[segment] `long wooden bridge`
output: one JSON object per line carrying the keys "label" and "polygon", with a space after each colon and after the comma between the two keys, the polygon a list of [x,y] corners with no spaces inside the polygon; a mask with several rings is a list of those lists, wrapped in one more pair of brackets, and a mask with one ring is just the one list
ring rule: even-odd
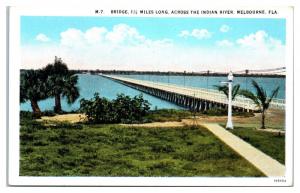
{"label": "long wooden bridge", "polygon": [[[227,96],[217,90],[200,88],[190,87],[185,87],[177,85],[166,83],[157,82],[141,80],[112,75],[99,74],[99,75],[110,79],[118,82],[122,84],[154,96],[170,102],[174,103],[179,106],[193,110],[198,111],[205,111],[211,108],[227,108],[228,102]],[[242,96],[237,96],[232,103],[232,107],[234,110],[247,111],[254,111],[258,110],[256,105],[249,99]],[[285,109],[285,101],[282,99],[273,99],[270,105],[270,108],[279,109]]]}

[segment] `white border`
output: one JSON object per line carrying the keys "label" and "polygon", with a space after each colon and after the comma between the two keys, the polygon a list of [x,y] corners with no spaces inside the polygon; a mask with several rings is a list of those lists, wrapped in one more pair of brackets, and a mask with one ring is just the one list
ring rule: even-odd
{"label": "white border", "polygon": [[[52,16],[56,15],[65,16],[75,15],[90,16],[95,16],[94,11],[98,7],[72,7],[72,9],[52,7],[40,7],[14,7],[10,9],[9,56],[9,177],[8,181],[10,185],[14,185],[63,186],[69,185],[76,186],[290,186],[293,182],[293,127],[293,35],[293,11],[291,7],[269,7],[258,6],[245,8],[262,9],[275,9],[280,10],[280,14],[275,16],[278,17],[286,18],[286,65],[287,69],[286,88],[286,165],[286,177],[281,178],[287,180],[282,183],[274,183],[274,180],[279,178],[233,178],[223,177],[219,178],[213,177],[138,177],[20,177],[19,174],[19,86],[19,70],[21,65],[20,56],[20,15],[47,15]],[[113,9],[142,9],[140,5],[123,5],[113,6]],[[217,7],[213,6],[207,7],[201,7],[201,9],[224,9],[225,5]],[[166,17],[159,15],[140,15],[137,17]],[[111,16],[108,10],[110,7],[101,6],[101,9],[107,10],[105,16]],[[191,4],[186,4],[184,8],[180,7],[182,9],[194,8],[196,6]],[[156,4],[147,7],[147,9],[157,9],[161,8]],[[213,15],[212,17],[233,17],[229,15]],[[169,5],[166,9],[175,9],[174,5]],[[246,15],[245,17],[263,17],[256,15]],[[171,16],[167,17],[187,17],[182,15]],[[233,6],[226,6],[230,9],[233,9]],[[211,17],[202,15],[198,17]],[[267,15],[266,17],[275,17]],[[240,14],[238,17],[242,17]]]}

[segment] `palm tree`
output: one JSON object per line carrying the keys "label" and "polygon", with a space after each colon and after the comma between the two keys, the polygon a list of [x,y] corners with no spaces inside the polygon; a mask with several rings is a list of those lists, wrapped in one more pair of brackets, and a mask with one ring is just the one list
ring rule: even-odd
{"label": "palm tree", "polygon": [[252,80],[252,84],[255,89],[256,94],[255,94],[250,91],[246,90],[242,90],[241,89],[240,94],[252,100],[257,106],[258,107],[261,114],[262,119],[261,122],[261,128],[264,129],[265,129],[265,113],[268,108],[269,108],[270,104],[274,97],[276,97],[279,91],[279,86],[272,91],[270,96],[268,98],[266,91],[263,87],[258,85],[258,83],[254,80]]}
{"label": "palm tree", "polygon": [[[219,90],[217,91],[223,92],[226,96],[228,99],[228,91],[229,89],[227,84],[225,85],[214,85],[214,87],[215,87]],[[234,85],[232,89],[232,99],[233,101],[238,94],[240,89],[240,85],[238,84],[236,85]]]}
{"label": "palm tree", "polygon": [[78,77],[78,76],[72,74],[68,69],[67,65],[63,62],[61,58],[59,58],[55,57],[54,64],[49,64],[43,69],[44,73],[47,77],[47,82],[49,86],[49,91],[48,95],[54,97],[55,101],[54,112],[59,113],[63,112],[62,111],[61,104],[61,97],[66,97],[69,104],[74,103],[79,96],[79,88],[77,87]]}
{"label": "palm tree", "polygon": [[38,101],[42,100],[47,98],[47,89],[46,82],[40,70],[27,70],[21,72],[20,85],[20,102],[23,103],[23,102],[30,101],[34,117],[35,117],[39,118],[41,115],[41,111],[38,104]]}
{"label": "palm tree", "polygon": [[78,80],[78,76],[76,75],[69,75],[65,77],[64,82],[64,86],[61,93],[62,97],[66,97],[68,105],[69,104],[71,104],[75,102],[79,97],[80,96],[79,91],[79,87],[77,86]]}

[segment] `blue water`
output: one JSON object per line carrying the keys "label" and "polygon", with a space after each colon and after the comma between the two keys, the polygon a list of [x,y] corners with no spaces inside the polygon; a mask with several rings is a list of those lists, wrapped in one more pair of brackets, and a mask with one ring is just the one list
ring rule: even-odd
{"label": "blue water", "polygon": [[[79,80],[78,82],[80,90],[80,97],[71,105],[67,104],[65,99],[62,100],[62,106],[63,110],[68,111],[77,110],[80,106],[79,102],[81,98],[89,99],[93,97],[95,92],[99,92],[101,97],[105,97],[109,99],[115,99],[117,94],[123,93],[132,97],[141,94],[141,92],[108,79],[97,75],[79,74]],[[225,81],[228,79],[225,77],[212,77],[190,76],[173,76],[151,75],[125,75],[128,77],[137,79],[168,83],[186,86],[215,89],[213,85],[219,85],[221,81]],[[251,79],[254,79],[266,89],[268,94],[277,86],[281,86],[277,98],[285,99],[285,78],[256,78],[234,77],[234,84],[240,84],[242,88],[253,90],[251,83]],[[142,93],[145,99],[151,103],[151,109],[181,109],[181,107],[169,102],[160,99],[152,96],[145,93]],[[39,105],[42,111],[47,110],[53,110],[54,102],[54,98],[50,98],[39,102]],[[31,111],[31,107],[29,102],[21,103],[21,110]]]}
{"label": "blue water", "polygon": [[[123,93],[132,97],[138,95],[142,93],[144,98],[144,99],[148,100],[151,104],[151,109],[180,109],[182,108],[174,104],[149,95],[136,90],[118,83],[109,79],[101,77],[102,76],[83,74],[78,74],[79,79],[78,82],[80,90],[80,97],[76,100],[77,101],[70,106],[64,98],[62,101],[62,110],[67,111],[77,110],[80,106],[80,99],[84,98],[87,99],[93,98],[95,92],[100,93],[100,96],[105,97],[109,99],[115,99],[117,95]],[[50,98],[39,102],[39,106],[42,111],[49,110],[53,110],[54,102],[54,98]],[[21,110],[28,111],[32,110],[29,102],[21,103]]]}

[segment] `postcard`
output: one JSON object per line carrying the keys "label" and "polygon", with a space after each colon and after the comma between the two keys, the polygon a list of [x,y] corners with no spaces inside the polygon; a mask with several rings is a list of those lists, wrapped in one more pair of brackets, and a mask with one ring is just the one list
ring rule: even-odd
{"label": "postcard", "polygon": [[8,181],[10,186],[291,186],[293,182],[293,7],[231,6],[136,7],[118,6],[61,8],[16,6],[9,8],[9,158]]}

